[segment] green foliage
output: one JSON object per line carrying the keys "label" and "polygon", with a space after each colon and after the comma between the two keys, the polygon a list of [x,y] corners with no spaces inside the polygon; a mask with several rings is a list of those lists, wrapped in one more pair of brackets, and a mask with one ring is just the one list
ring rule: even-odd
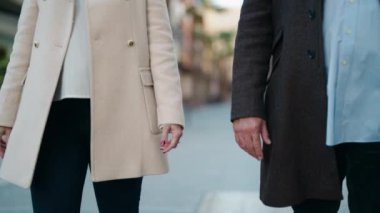
{"label": "green foliage", "polygon": [[225,10],[225,8],[223,8],[216,6],[213,4],[212,4],[210,0],[203,0],[201,1],[204,7],[208,9],[212,9],[218,12],[224,12]]}
{"label": "green foliage", "polygon": [[0,85],[2,84],[4,77],[6,69],[9,59],[7,52],[7,49],[4,47],[0,46]]}
{"label": "green foliage", "polygon": [[220,60],[229,56],[233,55],[233,40],[235,35],[235,31],[224,31],[214,34],[207,34],[203,32],[197,30],[194,34],[196,39],[198,40],[202,40],[203,45],[204,43],[204,48],[210,49],[213,53],[215,60]]}
{"label": "green foliage", "polygon": [[210,0],[202,0],[200,5],[192,5],[187,8],[186,13],[192,16],[194,20],[196,26],[194,30],[194,38],[201,41],[206,49],[210,50],[213,54],[213,60],[220,60],[227,57],[233,55],[233,40],[235,35],[235,31],[227,31],[221,32],[214,34],[208,34],[204,32],[203,27],[196,27],[202,25],[203,25],[203,11],[206,9],[211,9],[218,12],[222,13],[226,11],[224,8],[219,8],[212,4]]}

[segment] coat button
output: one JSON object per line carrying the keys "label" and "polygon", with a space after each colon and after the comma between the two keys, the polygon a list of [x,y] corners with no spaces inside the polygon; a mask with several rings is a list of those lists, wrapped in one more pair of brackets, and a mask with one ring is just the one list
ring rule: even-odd
{"label": "coat button", "polygon": [[34,47],[37,48],[39,48],[40,43],[37,41],[34,42]]}
{"label": "coat button", "polygon": [[135,41],[131,40],[128,41],[128,46],[131,47],[135,46]]}
{"label": "coat button", "polygon": [[316,14],[315,10],[311,9],[309,9],[308,12],[308,16],[310,20],[314,20],[316,16]]}
{"label": "coat button", "polygon": [[308,58],[312,60],[313,58],[314,60],[316,56],[316,52],[312,50],[307,50],[307,54]]}

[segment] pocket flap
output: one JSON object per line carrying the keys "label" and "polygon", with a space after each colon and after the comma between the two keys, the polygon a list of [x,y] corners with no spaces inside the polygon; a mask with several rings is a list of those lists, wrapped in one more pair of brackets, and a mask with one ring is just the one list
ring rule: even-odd
{"label": "pocket flap", "polygon": [[144,86],[153,86],[154,83],[153,80],[152,74],[150,70],[143,70],[145,71],[140,71],[140,74],[142,82]]}

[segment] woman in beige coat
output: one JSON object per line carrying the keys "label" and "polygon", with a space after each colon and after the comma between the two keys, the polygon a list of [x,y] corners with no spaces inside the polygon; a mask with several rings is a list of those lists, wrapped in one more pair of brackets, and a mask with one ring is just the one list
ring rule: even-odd
{"label": "woman in beige coat", "polygon": [[184,123],[179,75],[174,50],[166,3],[164,0],[24,0],[14,45],[4,82],[0,92],[0,125],[1,141],[0,156],[4,157],[1,167],[0,176],[7,181],[26,188],[31,186],[34,212],[79,212],[82,188],[87,168],[89,164],[97,198],[100,212],[138,212],[142,176],[166,173],[168,169],[165,153],[176,147],[182,134]]}

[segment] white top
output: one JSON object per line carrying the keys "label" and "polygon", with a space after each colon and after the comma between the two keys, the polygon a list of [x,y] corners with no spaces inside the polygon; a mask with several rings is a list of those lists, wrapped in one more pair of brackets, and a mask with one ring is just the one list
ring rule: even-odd
{"label": "white top", "polygon": [[55,93],[54,100],[61,100],[65,98],[90,98],[90,81],[91,77],[90,66],[90,58],[87,15],[85,0],[75,0],[74,20],[72,34],[69,43],[66,55],[58,85]]}

